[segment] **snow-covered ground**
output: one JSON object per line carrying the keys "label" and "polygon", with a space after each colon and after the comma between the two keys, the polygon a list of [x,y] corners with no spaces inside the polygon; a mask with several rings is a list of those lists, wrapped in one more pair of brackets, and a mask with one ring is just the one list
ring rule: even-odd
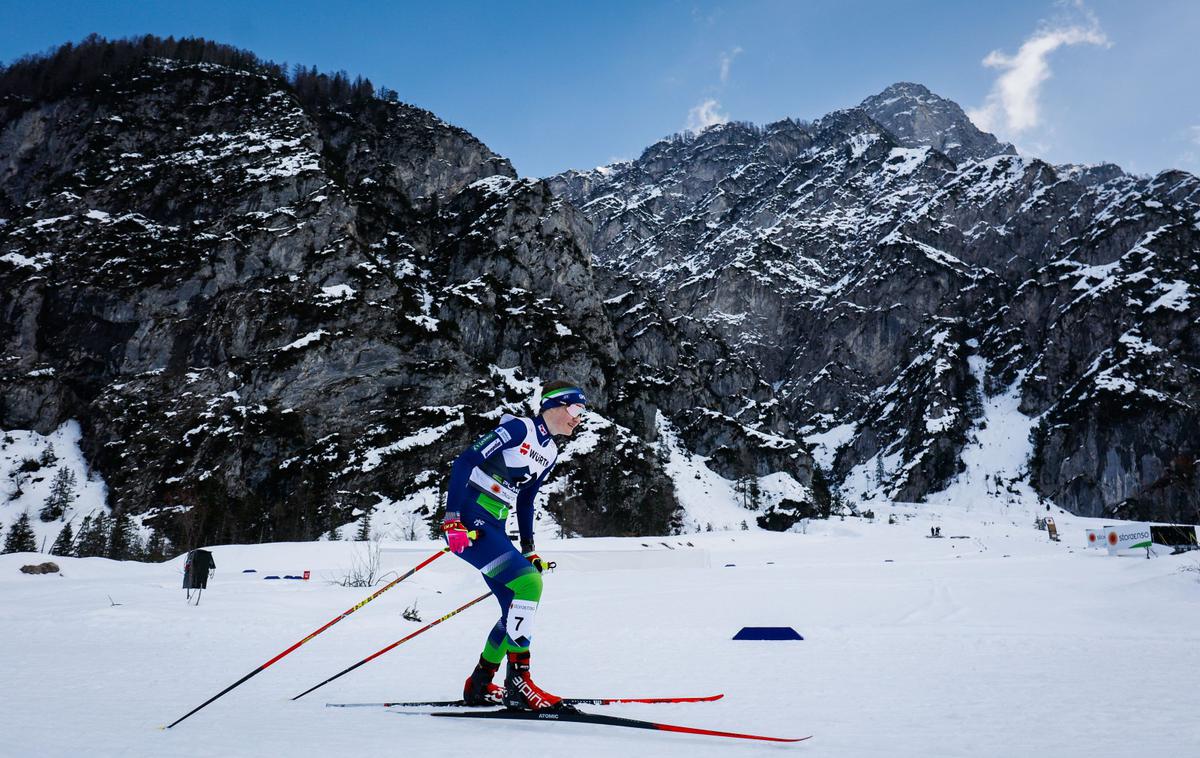
{"label": "snow-covered ground", "polygon": [[[548,577],[534,644],[534,678],[551,691],[576,696],[726,694],[708,704],[611,706],[592,710],[690,725],[814,739],[789,746],[571,724],[460,722],[397,715],[382,709],[328,709],[324,703],[456,697],[497,611],[490,599],[299,701],[289,698],[419,627],[400,616],[411,605],[430,621],[485,591],[477,574],[452,555],[441,558],[175,728],[160,729],[371,593],[330,584],[349,569],[362,543],[331,542],[213,547],[218,571],[198,606],[186,605],[180,585],[182,558],[156,565],[59,558],[62,575],[24,576],[16,569],[48,556],[0,555],[0,667],[5,697],[0,713],[0,753],[15,756],[311,756],[351,755],[652,756],[767,755],[785,751],[816,756],[1095,756],[1187,754],[1200,740],[1195,710],[1200,654],[1200,574],[1197,553],[1146,559],[1142,550],[1115,557],[1084,547],[1084,527],[1099,523],[1054,512],[1065,538],[1054,544],[1033,527],[1034,509],[932,504],[911,508],[873,504],[878,519],[813,522],[805,533],[715,532],[667,538],[543,540],[542,554],[560,564]],[[437,549],[435,543],[384,542],[384,568],[403,571]],[[806,638],[791,642],[741,642],[730,639],[743,626],[791,625]],[[312,581],[263,580],[264,574],[298,574],[308,569]],[[946,538],[926,538],[935,524]]]}

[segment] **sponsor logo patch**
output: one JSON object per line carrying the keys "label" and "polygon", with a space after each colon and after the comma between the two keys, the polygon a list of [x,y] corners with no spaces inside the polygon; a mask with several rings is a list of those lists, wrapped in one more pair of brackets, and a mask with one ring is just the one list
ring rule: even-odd
{"label": "sponsor logo patch", "polygon": [[524,456],[531,458],[536,462],[545,467],[550,465],[550,460],[539,452],[532,449],[530,443],[523,443],[519,449],[519,453]]}
{"label": "sponsor logo patch", "polygon": [[484,458],[488,458],[503,445],[503,440],[496,438],[482,450],[481,453]]}
{"label": "sponsor logo patch", "polygon": [[500,427],[495,430],[495,434],[505,443],[511,442],[511,436],[509,432],[502,427]]}
{"label": "sponsor logo patch", "polygon": [[473,448],[477,450],[481,449],[487,445],[494,437],[494,436],[491,432],[480,439],[474,444]]}

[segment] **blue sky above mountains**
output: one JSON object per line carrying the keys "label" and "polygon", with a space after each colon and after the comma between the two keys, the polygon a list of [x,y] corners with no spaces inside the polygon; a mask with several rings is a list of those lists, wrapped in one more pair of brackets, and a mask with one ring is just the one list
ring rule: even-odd
{"label": "blue sky above mountains", "polygon": [[915,81],[959,103],[978,124],[1024,152],[1057,162],[1112,162],[1140,174],[1173,167],[1200,173],[1200,65],[1194,48],[1200,36],[1200,4],[1189,0],[1055,2],[1022,0],[1001,3],[865,0],[646,2],[612,0],[602,3],[465,2],[423,3],[268,1],[184,3],[164,1],[35,3],[1,0],[0,61],[5,62],[95,33],[113,38],[141,34],[200,36],[251,50],[262,58],[360,74],[477,135],[525,175],[539,176],[636,157],[645,146],[670,133],[731,119],[764,123],[790,116],[809,119],[852,105],[898,81]]}

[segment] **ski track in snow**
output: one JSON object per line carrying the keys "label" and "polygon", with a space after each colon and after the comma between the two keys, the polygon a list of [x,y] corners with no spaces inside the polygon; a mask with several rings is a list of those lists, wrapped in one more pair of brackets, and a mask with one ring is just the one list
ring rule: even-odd
{"label": "ski track in snow", "polygon": [[[573,755],[729,756],[800,750],[819,756],[1015,756],[1173,755],[1200,737],[1194,713],[1194,673],[1200,665],[1200,574],[1179,570],[1200,564],[1194,554],[1145,559],[1141,550],[1116,557],[1084,548],[1084,529],[1101,522],[1055,512],[1065,542],[1052,543],[1032,526],[1038,510],[1026,506],[877,505],[874,523],[854,518],[810,523],[807,534],[729,531],[660,538],[544,540],[541,553],[560,567],[547,577],[534,646],[535,679],[553,692],[577,697],[726,694],[709,704],[593,706],[592,711],[719,729],[814,739],[796,746],[749,744],[701,737],[566,724],[453,722],[396,716],[381,709],[325,709],[324,703],[456,697],[498,609],[489,599],[296,703],[289,698],[418,628],[400,615],[414,604],[426,623],[484,591],[478,574],[447,554],[170,731],[159,730],[373,592],[334,586],[363,544],[328,542],[213,547],[218,571],[198,606],[187,606],[180,585],[182,557],[163,564],[120,563],[103,559],[58,559],[63,575],[25,576],[16,569],[44,555],[0,555],[0,630],[6,698],[0,717],[6,756],[307,756],[396,754]],[[433,542],[387,542],[383,551],[384,570],[405,571],[439,547]],[[731,637],[743,626],[791,625],[806,638],[800,642],[732,642]],[[312,581],[264,581],[264,574],[297,574],[312,570]],[[931,525],[940,525],[945,539],[927,539]]]}

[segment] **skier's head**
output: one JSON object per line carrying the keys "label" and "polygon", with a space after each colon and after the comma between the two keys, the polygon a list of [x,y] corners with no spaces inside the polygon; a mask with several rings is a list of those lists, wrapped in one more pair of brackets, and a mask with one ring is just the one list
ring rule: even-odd
{"label": "skier's head", "polygon": [[541,407],[542,415],[551,434],[570,436],[581,420],[587,400],[583,390],[571,382],[553,381],[544,385],[541,398]]}

